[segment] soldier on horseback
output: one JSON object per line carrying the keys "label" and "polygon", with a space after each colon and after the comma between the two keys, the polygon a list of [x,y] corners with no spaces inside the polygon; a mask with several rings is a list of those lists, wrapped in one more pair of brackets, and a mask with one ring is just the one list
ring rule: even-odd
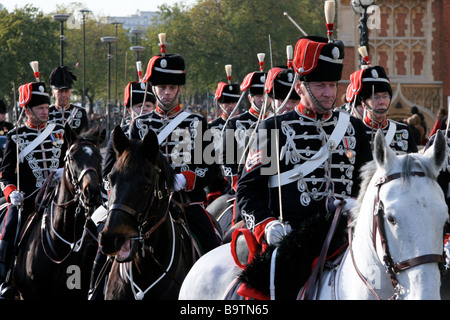
{"label": "soldier on horseback", "polygon": [[[312,262],[319,254],[333,219],[334,201],[357,197],[359,182],[359,173],[361,166],[372,159],[369,141],[361,121],[343,112],[334,110],[337,92],[337,85],[343,71],[344,46],[342,41],[318,36],[307,36],[299,39],[296,45],[293,66],[299,80],[294,80],[295,90],[300,97],[300,102],[295,110],[263,121],[258,129],[259,132],[265,131],[264,139],[260,139],[255,148],[251,148],[238,184],[236,200],[247,227],[253,234],[260,245],[269,245],[268,253],[280,245],[277,257],[277,276],[279,280],[292,285],[289,289],[279,292],[277,298],[296,298],[299,289],[306,281],[310,273]],[[267,275],[262,276],[258,272],[252,273],[259,266],[250,264],[244,272],[243,277],[248,286],[259,290],[268,295],[269,291],[257,286],[258,278],[269,279]],[[345,242],[345,222],[340,224],[334,238],[333,251]],[[274,161],[279,161],[279,172],[268,174],[265,170]],[[266,266],[271,257],[263,253],[259,260]],[[269,134],[274,130],[278,132],[279,140],[277,145],[275,135]],[[268,158],[264,158],[273,148],[275,144],[276,155],[273,150]],[[300,276],[291,281],[293,272]]]}
{"label": "soldier on horseback", "polygon": [[76,81],[76,76],[65,66],[58,66],[53,69],[49,77],[49,81],[53,96],[55,97],[55,104],[50,106],[49,117],[49,122],[55,122],[64,125],[68,122],[77,135],[82,131],[88,129],[88,120],[86,110],[82,107],[70,103],[73,82]]}
{"label": "soldier on horseback", "polygon": [[357,112],[357,106],[361,105],[365,110],[365,116],[361,118],[366,128],[366,132],[370,139],[371,143],[376,132],[380,127],[382,129],[386,139],[387,144],[398,154],[412,153],[418,151],[414,138],[407,124],[386,118],[391,104],[392,96],[392,90],[389,79],[383,66],[372,66],[366,48],[361,46],[360,51],[363,59],[369,63],[366,67],[351,74],[350,79],[351,82],[347,89],[346,99],[352,106],[352,111]]}
{"label": "soldier on horseback", "polygon": [[220,165],[220,161],[218,161],[222,146],[222,133],[227,121],[232,114],[240,98],[240,84],[231,82],[231,65],[227,65],[225,66],[228,82],[219,82],[215,94],[216,101],[221,111],[221,115],[217,118],[208,123],[208,129],[210,130],[213,137],[214,147],[214,161],[210,168],[212,171],[212,180],[210,185],[206,188],[207,196],[207,203],[209,204],[221,195],[228,193],[230,186],[226,179],[224,177]]}
{"label": "soldier on horseback", "polygon": [[21,227],[25,222],[28,215],[34,211],[36,194],[46,180],[52,172],[61,175],[64,165],[64,158],[67,147],[64,137],[64,129],[62,125],[48,122],[50,100],[44,82],[37,82],[23,84],[19,89],[19,100],[20,106],[27,116],[27,123],[8,132],[4,156],[1,168],[0,185],[7,202],[7,210],[3,215],[0,233],[0,271],[1,297],[9,297],[12,289],[7,282],[7,274],[13,263],[15,246],[17,245],[17,236]]}
{"label": "soldier on horseback", "polygon": [[[150,60],[143,80],[144,84],[150,81],[157,100],[155,110],[150,113],[136,118],[132,125],[131,132],[131,138],[138,139],[143,139],[148,130],[154,130],[157,134],[161,150],[177,173],[176,176],[175,191],[185,191],[189,198],[190,203],[185,207],[186,218],[189,226],[194,235],[198,238],[203,252],[207,252],[221,244],[221,235],[217,232],[209,215],[204,208],[206,197],[204,189],[210,182],[210,175],[209,168],[202,157],[205,146],[199,146],[201,138],[207,129],[207,121],[200,115],[185,111],[180,103],[180,96],[186,79],[184,58],[178,54],[165,54],[165,34],[160,34],[161,55],[154,56]],[[179,198],[179,202],[186,203],[186,201]],[[182,194],[177,193],[176,198]]]}

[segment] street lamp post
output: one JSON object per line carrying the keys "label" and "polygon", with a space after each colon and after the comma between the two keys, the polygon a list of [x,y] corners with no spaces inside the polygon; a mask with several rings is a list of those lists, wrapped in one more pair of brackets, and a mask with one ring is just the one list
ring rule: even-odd
{"label": "street lamp post", "polygon": [[[145,49],[145,47],[139,46],[131,46],[130,48],[134,53],[135,51],[136,62],[139,61],[139,53],[144,51]],[[139,81],[139,77],[136,73],[137,81]]]}
{"label": "street lamp post", "polygon": [[[375,4],[375,0],[351,0],[351,4],[355,12],[361,15],[360,22],[358,27],[360,34],[360,39],[359,43],[360,47],[364,45],[369,53],[369,31],[367,25],[367,10],[371,5]],[[362,57],[360,57],[360,67],[365,64],[366,64]]]}
{"label": "street lamp post", "polygon": [[107,43],[108,48],[107,61],[107,101],[106,105],[107,119],[107,129],[109,133],[111,129],[110,124],[111,126],[111,109],[110,96],[111,92],[110,87],[110,68],[111,64],[110,61],[112,57],[111,52],[111,44],[117,41],[116,37],[105,36],[107,37],[101,37],[101,41],[105,43]]}
{"label": "street lamp post", "polygon": [[[115,104],[117,108],[118,98],[118,78],[117,74],[118,66],[118,46],[116,41],[115,50]],[[118,40],[118,26],[122,24],[122,22],[112,22],[111,24],[115,25],[115,36]]]}
{"label": "street lamp post", "polygon": [[55,14],[57,15],[53,15],[53,19],[60,22],[60,66],[63,67],[64,65],[64,28],[63,24],[69,19],[70,15],[68,14]]}
{"label": "street lamp post", "polygon": [[[78,11],[81,12],[83,17],[83,69],[82,98],[82,105],[84,109],[85,107],[85,97],[86,91],[85,92],[86,73],[86,59],[85,46],[86,42],[85,35],[85,30],[86,14],[92,11],[86,9],[82,9]],[[92,110],[92,105],[90,108],[90,114]]]}

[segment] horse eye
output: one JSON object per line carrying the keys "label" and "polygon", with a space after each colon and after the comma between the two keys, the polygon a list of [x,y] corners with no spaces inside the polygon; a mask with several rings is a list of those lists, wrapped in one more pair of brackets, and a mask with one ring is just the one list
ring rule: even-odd
{"label": "horse eye", "polygon": [[393,225],[396,225],[397,223],[397,221],[392,216],[388,216],[390,217],[387,217],[388,222]]}

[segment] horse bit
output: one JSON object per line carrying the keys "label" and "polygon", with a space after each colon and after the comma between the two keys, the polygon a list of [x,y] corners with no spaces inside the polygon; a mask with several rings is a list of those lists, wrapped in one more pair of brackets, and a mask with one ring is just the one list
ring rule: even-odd
{"label": "horse bit", "polygon": [[[388,273],[392,284],[394,288],[394,294],[389,300],[396,300],[401,296],[402,292],[401,286],[397,278],[397,274],[410,268],[423,264],[436,262],[439,263],[444,263],[444,258],[443,254],[426,254],[399,262],[395,263],[390,253],[386,237],[384,222],[384,217],[385,215],[383,202],[380,199],[380,190],[382,185],[402,177],[402,173],[397,173],[388,176],[379,178],[375,183],[375,187],[377,187],[377,193],[374,202],[373,229],[372,242],[376,253],[377,249],[376,242],[377,230],[381,242],[384,253],[383,256],[383,263],[387,273]],[[352,258],[354,266],[358,274],[361,279],[378,300],[382,300],[379,296],[361,273],[357,267],[352,253]],[[411,176],[425,177],[424,172],[412,172]],[[351,234],[349,238],[351,239]]]}

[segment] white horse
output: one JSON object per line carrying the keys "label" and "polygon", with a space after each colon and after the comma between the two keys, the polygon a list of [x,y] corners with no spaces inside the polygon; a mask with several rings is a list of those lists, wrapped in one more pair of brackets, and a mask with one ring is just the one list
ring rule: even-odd
{"label": "white horse", "polygon": [[[424,155],[414,154],[398,156],[386,145],[383,135],[380,130],[375,137],[374,148],[374,160],[366,165],[361,172],[363,180],[360,193],[355,206],[352,210],[352,220],[349,247],[332,270],[325,270],[320,285],[316,285],[312,299],[440,299],[440,276],[439,264],[443,262],[443,228],[448,217],[447,208],[442,190],[436,182],[436,178],[444,162],[446,156],[445,137],[440,131],[432,148],[428,149]],[[179,299],[223,299],[229,287],[235,282],[241,271],[232,258],[229,245],[224,245],[203,256],[192,268],[183,282]]]}

